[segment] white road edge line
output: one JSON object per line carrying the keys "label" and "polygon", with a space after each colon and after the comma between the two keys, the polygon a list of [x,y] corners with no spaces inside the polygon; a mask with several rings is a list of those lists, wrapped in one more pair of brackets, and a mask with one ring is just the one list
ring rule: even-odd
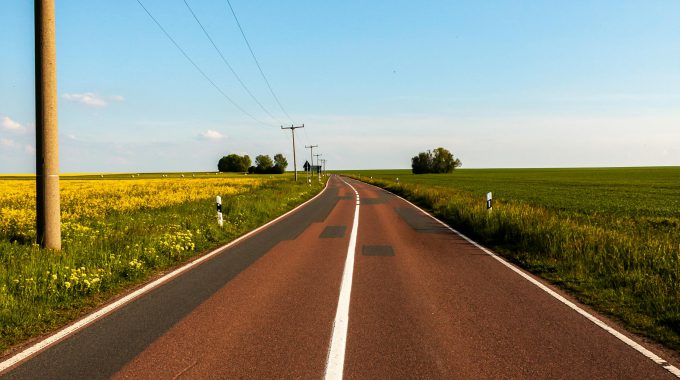
{"label": "white road edge line", "polygon": [[271,225],[276,223],[293,213],[322,195],[328,188],[329,180],[322,191],[310,199],[298,206],[273,220],[210,252],[165,275],[118,300],[84,317],[70,325],[1,362],[0,363],[0,376],[6,370],[75,333],[88,325],[123,306],[157,287],[203,262],[259,232]]}
{"label": "white road edge line", "polygon": [[[680,379],[680,370],[646,348],[626,336],[615,329],[557,293],[518,268],[512,264],[503,259],[493,252],[464,235],[429,213],[408,200],[396,194],[389,192],[398,197],[461,237],[471,244],[492,257],[536,286],[601,328],[665,369]],[[387,191],[377,186],[364,182],[371,186]]]}
{"label": "white road edge line", "polygon": [[341,178],[341,180],[353,190],[356,196],[356,203],[353,222],[341,284],[338,305],[335,318],[333,325],[333,329],[326,366],[324,377],[327,380],[341,380],[343,376],[349,317],[349,309],[357,237],[359,220],[360,198],[357,190],[351,185]]}

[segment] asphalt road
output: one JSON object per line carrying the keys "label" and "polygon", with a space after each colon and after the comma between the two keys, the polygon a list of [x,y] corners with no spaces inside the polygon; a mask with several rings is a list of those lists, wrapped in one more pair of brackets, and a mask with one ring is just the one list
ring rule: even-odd
{"label": "asphalt road", "polygon": [[[45,379],[305,378],[331,378],[339,372],[346,378],[464,378],[587,378],[636,379],[677,378],[670,372],[483,251],[396,196],[360,182],[332,177],[326,190],[313,201],[288,216],[120,308],[6,371],[2,378]],[[344,330],[342,321],[343,287],[346,298],[349,321]],[[329,359],[331,345],[341,352],[335,373],[330,368],[337,358]]]}

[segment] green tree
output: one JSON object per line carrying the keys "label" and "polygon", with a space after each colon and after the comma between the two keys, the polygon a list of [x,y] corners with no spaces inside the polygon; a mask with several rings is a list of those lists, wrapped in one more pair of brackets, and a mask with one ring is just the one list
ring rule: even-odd
{"label": "green tree", "polygon": [[284,173],[286,168],[288,165],[287,159],[280,153],[279,153],[274,156],[274,165],[272,169],[272,173],[279,174],[280,174]]}
{"label": "green tree", "polygon": [[451,173],[455,168],[459,167],[463,164],[459,159],[454,157],[450,151],[440,146],[432,151],[422,152],[412,158],[412,171],[414,174],[435,173]]}
{"label": "green tree", "polygon": [[[456,160],[451,152],[446,149],[442,147],[434,149],[433,153],[432,164],[432,173],[451,173],[456,167]],[[458,166],[460,166],[460,161],[458,161]]]}
{"label": "green tree", "polygon": [[230,154],[223,157],[219,160],[218,165],[218,170],[221,172],[235,172],[239,171],[241,157],[235,154]]}
{"label": "green tree", "polygon": [[222,172],[246,172],[251,163],[250,157],[248,155],[240,156],[236,154],[230,154],[221,158],[218,163],[218,170]]}
{"label": "green tree", "polygon": [[247,155],[245,155],[241,157],[240,168],[239,172],[247,172],[252,163],[251,158]]}
{"label": "green tree", "polygon": [[267,155],[258,155],[255,160],[256,172],[257,173],[261,174],[270,173],[270,172],[274,165],[272,159]]}
{"label": "green tree", "polygon": [[427,152],[422,152],[412,158],[412,172],[415,174],[421,174],[430,173],[432,168],[432,161],[433,159],[431,151],[428,150]]}

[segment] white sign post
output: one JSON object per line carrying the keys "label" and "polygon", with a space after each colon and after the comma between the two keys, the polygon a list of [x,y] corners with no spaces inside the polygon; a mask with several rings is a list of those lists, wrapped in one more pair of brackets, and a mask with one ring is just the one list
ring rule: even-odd
{"label": "white sign post", "polygon": [[219,226],[222,227],[223,225],[222,206],[221,197],[219,196],[216,197],[217,217]]}
{"label": "white sign post", "polygon": [[492,211],[492,192],[488,192],[487,195],[486,206],[487,204],[487,209],[489,212]]}

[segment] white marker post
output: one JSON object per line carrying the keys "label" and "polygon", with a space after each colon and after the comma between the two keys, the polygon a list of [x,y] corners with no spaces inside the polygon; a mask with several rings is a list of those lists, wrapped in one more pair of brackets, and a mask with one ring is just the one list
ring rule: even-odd
{"label": "white marker post", "polygon": [[217,217],[219,226],[222,227],[223,225],[222,206],[221,197],[219,196],[216,197]]}
{"label": "white marker post", "polygon": [[486,200],[487,209],[490,213],[492,210],[492,192],[488,192],[487,195],[487,202]]}

